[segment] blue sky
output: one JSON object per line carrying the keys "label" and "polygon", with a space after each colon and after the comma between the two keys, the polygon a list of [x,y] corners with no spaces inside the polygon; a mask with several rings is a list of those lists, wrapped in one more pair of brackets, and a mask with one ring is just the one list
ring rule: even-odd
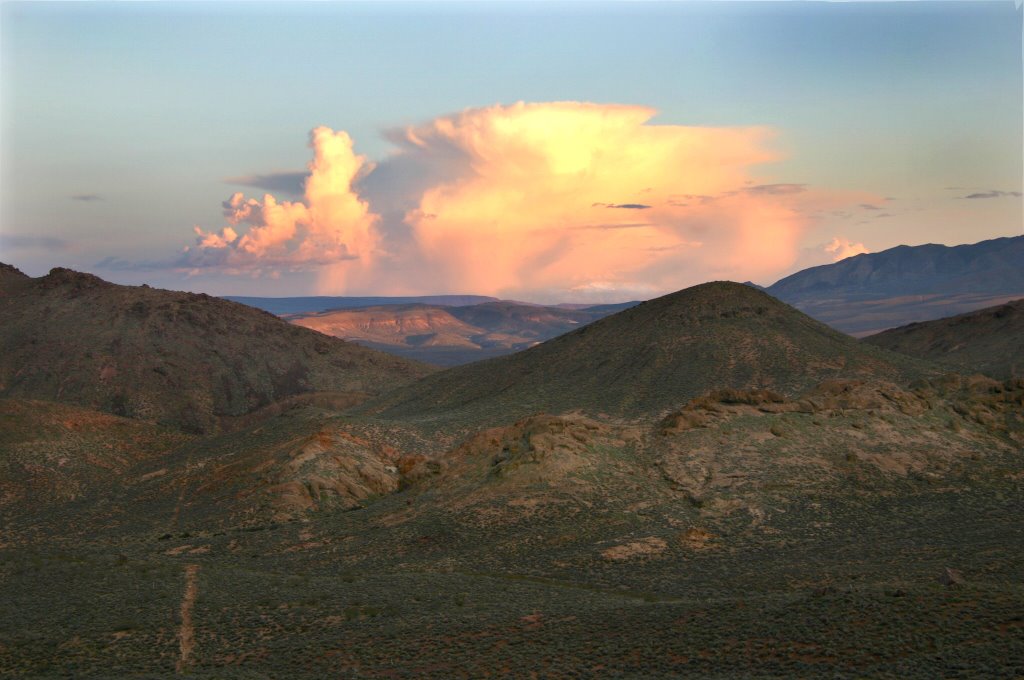
{"label": "blue sky", "polygon": [[[822,248],[837,238],[872,252],[903,243],[962,243],[1021,233],[1022,123],[1021,12],[1012,2],[802,3],[798,2],[630,3],[41,3],[7,2],[0,6],[2,181],[0,185],[0,258],[36,276],[59,264],[92,271],[114,280],[210,292],[277,295],[351,292],[404,276],[403,290],[440,294],[437,285],[467,285],[477,279],[430,275],[459,262],[425,264],[426,253],[408,254],[424,225],[375,223],[378,249],[411,231],[401,259],[391,251],[372,257],[389,261],[376,277],[324,277],[322,264],[289,259],[284,265],[183,266],[177,254],[195,243],[194,224],[209,232],[226,225],[221,203],[237,190],[259,199],[263,190],[229,183],[230,178],[303,171],[312,158],[307,136],[317,125],[347,132],[357,153],[378,164],[401,152],[394,132],[463,111],[499,105],[571,101],[648,107],[658,112],[645,125],[766,128],[776,161],[751,167],[749,185],[763,180],[849,194],[850,205],[871,204],[882,211],[837,207],[839,199],[796,228],[793,255],[749,271],[766,283],[795,269],[831,260]],[[594,284],[625,292],[657,291],[675,281],[636,265]],[[742,265],[707,264],[716,257],[710,248],[704,260],[692,253],[677,262],[693,274],[679,284],[721,273],[742,278]],[[552,278],[534,297],[571,296],[585,284]],[[521,280],[498,291],[531,293],[530,258],[520,263]],[[656,228],[697,244],[677,215]],[[448,181],[435,156],[423,156],[436,187]],[[373,214],[379,200],[359,190],[367,166],[354,186]],[[274,190],[279,200],[301,201],[303,197]]]}

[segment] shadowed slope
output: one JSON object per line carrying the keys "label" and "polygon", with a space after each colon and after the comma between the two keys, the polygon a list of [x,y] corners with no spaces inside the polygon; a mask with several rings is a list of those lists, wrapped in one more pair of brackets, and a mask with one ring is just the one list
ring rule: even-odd
{"label": "shadowed slope", "polygon": [[37,279],[29,278],[10,266],[0,270],[0,396],[54,400],[81,405],[124,416],[156,420],[194,431],[216,430],[220,417],[243,415],[286,397],[310,391],[377,393],[429,373],[430,367],[351,344],[285,322],[267,313],[206,295],[111,284],[91,275],[58,268]]}
{"label": "shadowed slope", "polygon": [[502,421],[540,411],[556,413],[574,409],[620,415],[655,414],[713,388],[768,388],[787,393],[796,393],[824,379],[836,377],[873,377],[899,381],[925,374],[931,369],[905,357],[863,346],[764,293],[742,284],[718,282],[697,286],[644,303],[517,354],[444,371],[369,404],[364,410],[391,418],[409,417],[471,424]]}
{"label": "shadowed slope", "polygon": [[865,343],[917,357],[922,357],[949,365],[957,369],[981,372],[1000,379],[1024,376],[1024,298],[1006,304],[952,317],[920,323],[915,323],[865,338]]}

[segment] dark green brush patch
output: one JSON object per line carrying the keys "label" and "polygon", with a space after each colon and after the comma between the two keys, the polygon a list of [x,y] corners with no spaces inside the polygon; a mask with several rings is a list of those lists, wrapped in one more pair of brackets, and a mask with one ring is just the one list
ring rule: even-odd
{"label": "dark green brush patch", "polygon": [[[740,520],[715,526],[726,548],[702,552],[673,545],[665,558],[621,564],[564,564],[584,546],[621,536],[624,526],[602,522],[580,527],[578,517],[556,514],[504,536],[522,547],[494,554],[494,535],[439,516],[394,533],[356,526],[342,516],[326,517],[318,529],[356,536],[342,555],[319,552],[284,553],[285,537],[256,532],[243,553],[229,551],[224,536],[209,555],[171,558],[119,536],[81,545],[72,553],[37,547],[2,554],[0,593],[11,615],[0,618],[0,666],[5,672],[39,677],[171,674],[178,654],[177,634],[184,562],[200,563],[193,675],[200,677],[320,677],[344,672],[366,677],[475,677],[508,669],[543,674],[595,673],[726,677],[741,672],[758,677],[817,675],[861,677],[1011,677],[1021,671],[1022,535],[1018,520],[1024,501],[1020,486],[1001,484],[985,491],[939,492],[922,489],[887,498],[862,499],[855,488],[835,488],[786,506],[769,524],[779,535],[753,530]],[[409,535],[449,527],[443,557],[409,550]],[[968,582],[956,589],[941,585],[937,579],[949,565],[961,570]],[[662,523],[649,517],[626,529],[635,536],[658,531]],[[687,512],[664,508],[683,519]]]}

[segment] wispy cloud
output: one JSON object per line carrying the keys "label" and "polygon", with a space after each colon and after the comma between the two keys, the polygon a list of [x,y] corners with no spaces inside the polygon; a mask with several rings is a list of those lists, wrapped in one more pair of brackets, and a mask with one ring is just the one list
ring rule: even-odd
{"label": "wispy cloud", "polygon": [[75,201],[88,202],[99,201],[104,200],[103,197],[97,194],[79,194],[70,196],[70,199]]}
{"label": "wispy cloud", "polygon": [[614,209],[621,209],[644,210],[650,209],[652,206],[644,204],[634,203],[627,203],[623,204],[608,204],[603,207]]}
{"label": "wispy cloud", "polygon": [[651,222],[638,222],[636,223],[615,223],[593,224],[587,224],[569,227],[570,229],[579,230],[596,230],[619,229],[633,229],[646,228],[654,226]]}
{"label": "wispy cloud", "polygon": [[751,186],[744,189],[745,192],[755,195],[788,195],[801,193],[807,190],[806,184],[782,183],[764,184]]}
{"label": "wispy cloud", "polygon": [[294,171],[296,172],[281,172],[265,174],[255,174],[229,178],[224,179],[226,184],[256,188],[267,191],[288,194],[294,196],[302,196],[308,172]]}
{"label": "wispy cloud", "polygon": [[973,193],[960,197],[964,199],[987,199],[1011,196],[1014,197],[1022,197],[1022,193],[1017,191],[986,190],[988,191],[985,191]]}
{"label": "wispy cloud", "polygon": [[33,235],[5,234],[0,234],[0,250],[46,250],[57,251],[66,250],[70,244],[65,240],[56,237]]}
{"label": "wispy cloud", "polygon": [[97,270],[108,271],[148,271],[174,269],[180,265],[180,261],[168,259],[163,261],[155,260],[130,260],[115,256],[109,256],[97,262],[93,265]]}

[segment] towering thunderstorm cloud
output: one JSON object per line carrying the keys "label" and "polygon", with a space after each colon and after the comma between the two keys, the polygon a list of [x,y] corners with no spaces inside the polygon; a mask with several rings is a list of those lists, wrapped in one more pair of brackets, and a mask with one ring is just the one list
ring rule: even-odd
{"label": "towering thunderstorm cloud", "polygon": [[346,132],[335,132],[325,127],[317,127],[311,134],[311,145],[315,152],[314,160],[310,163],[304,191],[305,202],[278,201],[270,194],[264,195],[263,200],[247,199],[240,193],[233,194],[223,205],[228,226],[215,233],[196,227],[197,245],[187,251],[185,261],[190,266],[222,266],[229,270],[265,270],[272,272],[279,268],[325,265],[352,260],[352,268],[369,266],[377,241],[376,217],[352,188],[353,181],[367,166],[364,157],[354,154],[352,142]]}
{"label": "towering thunderstorm cloud", "polygon": [[767,146],[774,132],[764,127],[705,127],[651,124],[655,110],[638,106],[560,102],[502,105],[468,110],[388,134],[397,151],[374,167],[354,153],[348,134],[321,127],[311,133],[315,159],[310,165],[303,202],[277,201],[269,193],[260,201],[235,194],[224,204],[228,225],[215,233],[196,228],[197,242],[185,255],[185,266],[272,273],[285,269],[318,267],[322,293],[460,291],[537,299],[626,297],[667,291],[712,278],[754,279],[772,276],[792,265],[799,255],[799,241],[818,213],[880,199],[863,193],[818,190],[799,184],[772,183],[754,170],[781,157]]}

